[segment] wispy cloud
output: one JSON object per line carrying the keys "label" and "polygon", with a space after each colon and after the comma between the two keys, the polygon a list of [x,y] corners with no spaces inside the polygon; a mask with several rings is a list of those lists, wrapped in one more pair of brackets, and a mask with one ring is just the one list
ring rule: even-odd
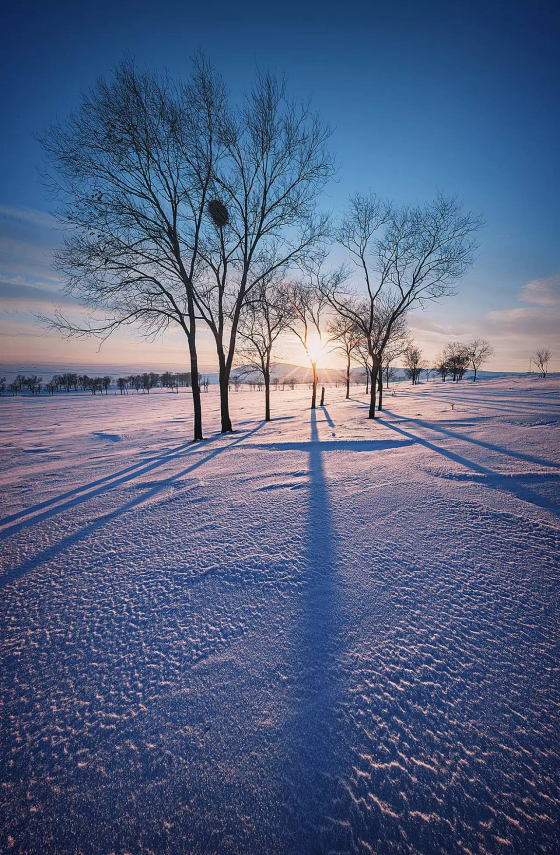
{"label": "wispy cloud", "polygon": [[536,346],[558,336],[560,328],[560,274],[549,278],[533,280],[523,287],[519,295],[519,300],[526,303],[533,303],[533,306],[523,306],[491,311],[483,317],[483,327],[489,334],[517,339],[525,344],[528,339],[532,339]]}
{"label": "wispy cloud", "polygon": [[32,306],[60,304],[76,305],[76,301],[57,290],[32,284],[16,279],[0,278],[0,299],[12,308],[25,304],[25,308],[29,308],[29,304],[34,304]]}
{"label": "wispy cloud", "polygon": [[441,324],[431,319],[426,315],[415,313],[411,313],[408,317],[409,324],[412,330],[417,330],[434,333],[437,336],[441,336],[446,338],[453,337],[458,338],[470,334],[463,329],[454,325],[447,325]]}
{"label": "wispy cloud", "polygon": [[55,219],[50,214],[34,209],[13,207],[0,204],[0,219],[15,221],[20,224],[29,224],[43,228],[53,228],[56,223]]}
{"label": "wispy cloud", "polygon": [[529,282],[521,291],[520,299],[524,301],[549,306],[560,305],[560,275],[556,275],[546,279],[539,279]]}
{"label": "wispy cloud", "polygon": [[544,337],[556,337],[560,328],[560,311],[556,308],[552,310],[548,308],[532,307],[492,311],[484,317],[484,325],[491,334],[504,335],[522,337],[534,337],[538,342]]}

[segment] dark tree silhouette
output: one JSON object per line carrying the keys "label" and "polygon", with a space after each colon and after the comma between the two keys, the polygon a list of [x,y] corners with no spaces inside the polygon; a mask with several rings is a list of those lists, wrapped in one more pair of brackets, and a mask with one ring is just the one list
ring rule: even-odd
{"label": "dark tree silhouette", "polygon": [[442,356],[447,365],[449,374],[451,375],[454,382],[460,381],[463,377],[469,365],[470,355],[468,346],[461,342],[450,342],[445,346]]}
{"label": "dark tree silhouette", "polygon": [[[59,313],[45,322],[68,336],[96,336],[103,340],[122,325],[135,324],[148,339],[159,335],[171,325],[178,325],[186,335],[191,362],[195,440],[203,437],[196,340],[197,319],[193,286],[201,262],[200,249],[217,154],[219,130],[225,105],[225,87],[200,54],[194,59],[192,76],[187,85],[137,69],[130,60],[119,64],[110,80],[100,79],[65,122],[53,125],[42,140],[47,157],[46,177],[61,203],[57,215],[61,223],[69,227],[64,247],[56,256],[58,267],[66,277],[68,293],[76,295],[93,313],[88,322],[78,325]],[[104,322],[96,319],[103,312]]]}
{"label": "dark tree silhouette", "polygon": [[195,283],[196,304],[215,340],[219,371],[221,426],[223,433],[232,430],[229,408],[229,381],[235,357],[239,325],[243,307],[256,288],[278,270],[296,266],[313,253],[327,233],[327,218],[316,214],[317,197],[333,172],[333,159],[325,147],[331,130],[304,104],[298,104],[288,97],[284,84],[270,74],[258,74],[251,90],[239,107],[229,109],[224,117],[220,137],[220,157],[216,161],[212,177],[212,197],[208,206],[208,215],[213,228],[201,242],[202,274]]}
{"label": "dark tree silhouette", "polygon": [[422,358],[422,354],[419,348],[413,345],[409,345],[404,353],[405,369],[406,376],[411,380],[413,385],[417,384],[420,377],[421,370],[425,367],[425,363]]}
{"label": "dark tree silhouette", "polygon": [[537,350],[533,358],[542,378],[545,379],[548,372],[548,364],[552,356],[552,351],[548,348],[542,348]]}
{"label": "dark tree silhouette", "polygon": [[279,337],[288,327],[293,315],[288,288],[282,283],[282,270],[265,278],[253,292],[241,316],[238,330],[241,341],[238,351],[238,359],[246,363],[246,376],[252,376],[256,370],[263,377],[265,396],[265,420],[269,421],[271,417],[270,403],[271,367],[272,351]]}
{"label": "dark tree silhouette", "polygon": [[354,321],[337,313],[337,315],[328,323],[327,331],[331,342],[330,349],[343,355],[345,362],[345,372],[344,376],[346,387],[346,399],[350,397],[351,362],[355,356],[358,345],[361,340],[361,334]]}
{"label": "dark tree silhouette", "polygon": [[434,200],[422,205],[398,207],[382,201],[374,195],[366,196],[358,194],[350,199],[349,207],[339,229],[339,241],[348,251],[352,260],[361,270],[366,293],[365,311],[357,312],[349,311],[342,294],[331,292],[328,296],[333,307],[343,316],[354,319],[360,328],[369,353],[372,378],[369,417],[375,419],[375,410],[378,373],[382,365],[383,355],[396,323],[410,308],[455,292],[455,284],[466,272],[473,262],[476,245],[473,236],[481,226],[481,220],[470,213],[464,214],[458,202],[438,194]]}
{"label": "dark tree silhouette", "polygon": [[328,304],[327,294],[339,292],[345,272],[341,269],[334,271],[325,271],[320,263],[316,265],[308,267],[306,278],[290,284],[289,297],[292,316],[288,327],[302,345],[311,365],[312,373],[312,391],[311,410],[316,408],[318,377],[318,363],[329,340],[325,337],[321,328],[322,317]]}
{"label": "dark tree silhouette", "polygon": [[469,364],[473,372],[473,381],[476,381],[478,369],[492,356],[494,352],[492,347],[487,340],[477,339],[468,344],[469,358]]}

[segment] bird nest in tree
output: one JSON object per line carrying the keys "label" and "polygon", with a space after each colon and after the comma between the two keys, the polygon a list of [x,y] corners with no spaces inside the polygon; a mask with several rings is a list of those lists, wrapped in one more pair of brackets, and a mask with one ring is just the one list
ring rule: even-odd
{"label": "bird nest in tree", "polygon": [[220,200],[210,200],[207,204],[207,210],[215,225],[220,228],[224,227],[229,222],[229,215],[226,207]]}

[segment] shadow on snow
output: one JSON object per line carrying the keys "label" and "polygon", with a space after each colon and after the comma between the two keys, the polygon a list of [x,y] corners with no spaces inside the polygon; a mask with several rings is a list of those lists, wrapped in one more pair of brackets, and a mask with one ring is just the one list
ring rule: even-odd
{"label": "shadow on snow", "polygon": [[[177,480],[200,467],[218,455],[240,443],[263,427],[266,422],[262,421],[255,428],[231,442],[216,449],[209,454],[142,493],[123,505],[99,517],[84,527],[62,539],[45,550],[5,573],[0,580],[0,590],[12,582],[46,562],[51,560],[62,551],[69,548],[123,514],[141,505]],[[33,518],[28,522],[36,522],[54,514],[64,508],[85,500],[98,493],[115,486],[123,481],[127,481],[139,474],[152,469],[161,464],[160,462],[150,466],[146,469],[124,478],[78,500]],[[24,523],[15,525],[1,533],[2,538],[23,526]],[[172,455],[164,460],[168,460],[179,455]]]}
{"label": "shadow on snow", "polygon": [[337,770],[340,766],[337,716],[337,707],[341,690],[339,672],[342,654],[343,622],[337,563],[337,548],[322,451],[333,444],[319,442],[316,411],[311,411],[311,442],[292,444],[299,449],[306,449],[309,455],[309,500],[305,539],[304,583],[299,624],[296,630],[297,700],[294,715],[288,725],[286,740],[290,817],[289,837],[293,843],[293,853],[321,851],[320,839],[336,795]]}

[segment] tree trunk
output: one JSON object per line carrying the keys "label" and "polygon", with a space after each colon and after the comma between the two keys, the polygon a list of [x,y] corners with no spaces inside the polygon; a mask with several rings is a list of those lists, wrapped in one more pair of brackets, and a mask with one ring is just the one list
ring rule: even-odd
{"label": "tree trunk", "polygon": [[232,432],[233,430],[229,412],[229,388],[230,370],[226,362],[224,355],[223,350],[218,350],[219,372],[220,404],[221,428],[222,433]]}
{"label": "tree trunk", "polygon": [[476,381],[477,374],[477,370],[475,367],[474,370],[473,382]]}
{"label": "tree trunk", "polygon": [[265,398],[265,421],[271,421],[270,400],[270,371],[267,366],[264,372]]}
{"label": "tree trunk", "polygon": [[370,406],[368,416],[369,419],[375,419],[376,396],[377,390],[377,381],[379,370],[379,365],[372,365],[371,372]]}
{"label": "tree trunk", "polygon": [[312,398],[311,407],[312,411],[316,409],[316,396],[317,392],[318,376],[316,363],[312,362],[313,376]]}
{"label": "tree trunk", "polygon": [[225,374],[221,374],[219,379],[220,399],[221,432],[224,433],[232,432],[232,425],[229,412],[229,377]]}
{"label": "tree trunk", "polygon": [[320,407],[321,406],[322,408],[324,405],[325,392],[325,388],[326,387],[322,386]]}
{"label": "tree trunk", "polygon": [[367,365],[365,369],[366,373],[366,395],[368,395],[369,391],[369,387],[370,373],[368,368]]}
{"label": "tree trunk", "polygon": [[193,441],[203,440],[201,397],[199,383],[199,378],[198,363],[196,347],[193,335],[189,336],[189,345],[191,369],[192,385],[193,415]]}
{"label": "tree trunk", "polygon": [[348,355],[347,358],[346,382],[346,399],[348,399],[350,395],[350,355]]}
{"label": "tree trunk", "polygon": [[383,389],[383,384],[382,371],[380,368],[378,376],[378,382],[379,400],[378,407],[379,411],[382,411]]}

